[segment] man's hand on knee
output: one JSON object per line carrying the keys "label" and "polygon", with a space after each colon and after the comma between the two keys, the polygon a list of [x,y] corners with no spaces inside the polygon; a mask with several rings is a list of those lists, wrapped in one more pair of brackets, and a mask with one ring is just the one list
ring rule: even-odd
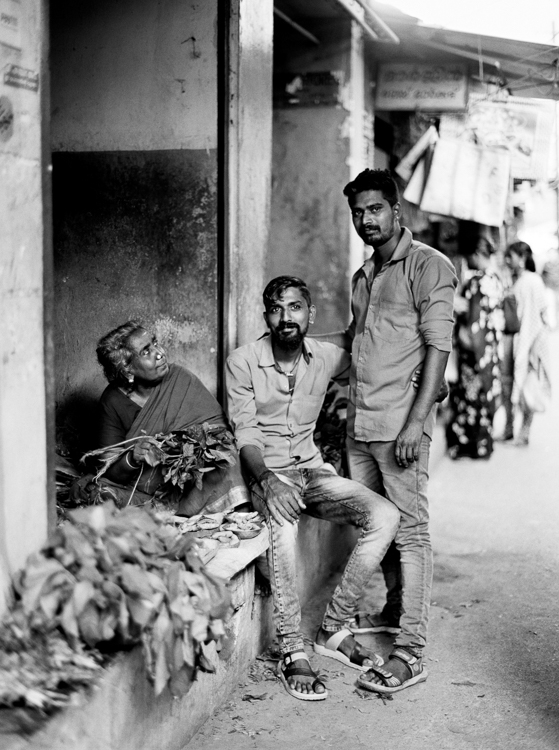
{"label": "man's hand on knee", "polygon": [[299,491],[295,487],[291,487],[279,479],[273,472],[269,472],[262,477],[259,482],[264,494],[264,500],[266,508],[269,514],[279,525],[283,525],[284,521],[295,523],[298,519],[302,510],[306,508]]}

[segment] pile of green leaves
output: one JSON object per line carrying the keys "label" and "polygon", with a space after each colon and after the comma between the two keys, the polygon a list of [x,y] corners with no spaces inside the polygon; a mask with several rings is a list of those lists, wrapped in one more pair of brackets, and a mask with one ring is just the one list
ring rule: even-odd
{"label": "pile of green leaves", "polygon": [[148,674],[158,695],[168,684],[173,694],[180,694],[195,676],[196,670],[214,671],[210,654],[224,633],[223,620],[229,609],[229,594],[223,582],[208,573],[198,557],[195,540],[163,522],[154,514],[137,507],[129,507],[120,511],[110,502],[73,511],[45,548],[29,558],[26,566],[14,582],[15,598],[7,618],[0,627],[0,706],[38,706],[47,711],[68,701],[71,690],[94,679],[105,655],[142,643]]}

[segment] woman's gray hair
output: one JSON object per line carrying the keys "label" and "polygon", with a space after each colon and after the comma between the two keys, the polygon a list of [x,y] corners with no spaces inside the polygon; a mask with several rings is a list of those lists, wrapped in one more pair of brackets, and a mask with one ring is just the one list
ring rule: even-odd
{"label": "woman's gray hair", "polygon": [[125,368],[130,364],[133,353],[130,349],[128,344],[131,337],[136,332],[145,330],[145,326],[139,320],[131,320],[114,329],[101,338],[98,342],[96,350],[98,360],[108,381],[111,382],[119,380],[126,382]]}

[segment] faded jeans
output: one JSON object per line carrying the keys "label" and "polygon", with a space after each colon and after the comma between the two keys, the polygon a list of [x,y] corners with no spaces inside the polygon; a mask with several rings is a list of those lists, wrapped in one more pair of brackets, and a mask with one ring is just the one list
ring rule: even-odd
{"label": "faded jeans", "polygon": [[[383,612],[387,618],[400,616],[401,633],[395,638],[395,646],[405,647],[412,655],[421,656],[426,640],[433,570],[432,551],[428,525],[429,519],[427,493],[430,440],[425,434],[421,442],[419,460],[405,468],[398,466],[395,457],[395,441],[385,442],[361,442],[347,438],[348,463],[351,477],[391,500],[400,512],[400,523],[393,545],[382,566],[388,593],[388,603]],[[360,609],[368,613],[375,611],[370,587],[364,592]],[[394,545],[399,555],[395,554]]]}
{"label": "faded jeans", "polygon": [[[275,472],[279,478],[299,490],[308,515],[340,524],[350,524],[363,530],[325,613],[322,624],[323,629],[333,633],[342,629],[349,618],[355,614],[358,601],[394,537],[399,523],[399,515],[395,507],[386,499],[355,481],[339,477],[330,465],[315,469],[289,469]],[[268,521],[270,541],[267,557],[273,599],[274,619],[281,654],[304,650],[303,636],[301,632],[301,612],[297,589],[296,541],[299,524],[285,521],[282,527],[269,516]],[[255,507],[262,509],[262,493],[257,483],[251,487]]]}

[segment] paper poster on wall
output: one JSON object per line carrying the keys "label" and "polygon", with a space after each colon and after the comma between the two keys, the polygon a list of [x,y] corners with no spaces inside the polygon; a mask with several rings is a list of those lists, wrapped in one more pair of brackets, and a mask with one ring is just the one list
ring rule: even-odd
{"label": "paper poster on wall", "polygon": [[0,43],[16,49],[21,49],[22,46],[21,37],[22,13],[21,2],[18,0],[0,0]]}
{"label": "paper poster on wall", "polygon": [[430,170],[420,206],[422,211],[450,216],[458,219],[469,220],[489,226],[499,226],[504,222],[510,176],[510,155],[507,150],[482,148],[467,142],[441,139],[437,142]]}

